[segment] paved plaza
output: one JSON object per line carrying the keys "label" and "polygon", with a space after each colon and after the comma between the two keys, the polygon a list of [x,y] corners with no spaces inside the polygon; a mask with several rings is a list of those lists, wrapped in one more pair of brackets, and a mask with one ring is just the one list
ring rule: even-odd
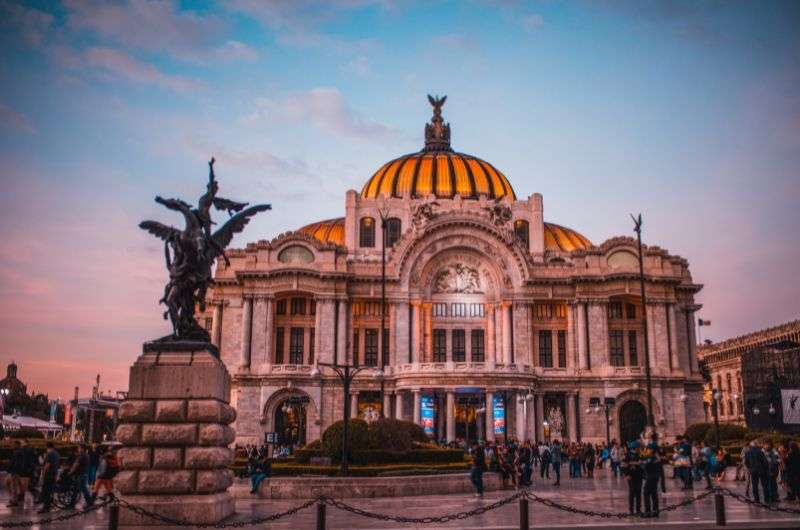
{"label": "paved plaza", "polygon": [[[599,527],[604,529],[640,527],[677,529],[688,528],[713,528],[715,519],[713,495],[688,506],[664,513],[657,519],[607,519],[568,513],[530,501],[531,528]],[[561,487],[555,489],[548,480],[545,484],[537,478],[533,490],[538,496],[583,509],[615,512],[627,510],[627,488],[624,480],[610,477],[607,471],[600,471],[595,479],[563,479]],[[433,516],[469,510],[495,502],[514,493],[510,490],[489,493],[482,499],[469,495],[445,495],[393,498],[363,499],[346,499],[347,504],[372,512],[411,517]],[[515,501],[509,504],[481,515],[444,524],[418,525],[397,523],[367,518],[327,507],[327,529],[368,528],[372,529],[405,528],[518,529],[519,503]],[[800,516],[766,511],[725,498],[728,526],[735,528],[800,528]],[[245,481],[238,481],[233,488],[237,498],[235,521],[242,521],[283,511],[302,502],[294,500],[272,501],[252,499],[247,495]],[[45,527],[64,529],[107,529],[108,509],[104,508],[95,513]],[[312,507],[297,514],[266,525],[258,525],[253,528],[300,529],[315,529],[316,508]],[[26,510],[5,508],[6,496],[4,491],[0,511],[0,521],[5,522],[28,519],[33,517],[29,498]],[[668,493],[662,496],[662,503],[675,504],[692,495],[703,493],[701,488],[687,494],[678,490],[678,482],[668,480]],[[744,492],[742,483],[726,482],[725,486],[737,492]]]}

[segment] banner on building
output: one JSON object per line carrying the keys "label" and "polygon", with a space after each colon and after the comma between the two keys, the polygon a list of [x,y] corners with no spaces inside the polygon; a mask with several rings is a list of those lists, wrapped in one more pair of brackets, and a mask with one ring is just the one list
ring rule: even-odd
{"label": "banner on building", "polygon": [[433,396],[423,395],[421,398],[420,416],[422,426],[424,431],[427,435],[432,437],[435,436],[434,423],[434,403]]}
{"label": "banner on building", "polygon": [[494,434],[505,434],[505,425],[504,404],[502,396],[494,396],[493,401]]}
{"label": "banner on building", "polygon": [[800,388],[793,389],[781,389],[783,420],[784,424],[800,424]]}

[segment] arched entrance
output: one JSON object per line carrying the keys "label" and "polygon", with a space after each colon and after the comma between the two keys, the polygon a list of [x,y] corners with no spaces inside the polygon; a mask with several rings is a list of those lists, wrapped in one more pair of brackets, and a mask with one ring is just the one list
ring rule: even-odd
{"label": "arched entrance", "polygon": [[647,421],[647,415],[644,405],[636,400],[631,400],[624,403],[620,409],[619,414],[619,423],[621,442],[626,443],[638,439],[645,430]]}
{"label": "arched entrance", "polygon": [[274,420],[275,430],[278,434],[280,445],[304,446],[306,443],[306,419],[307,413],[306,409],[307,397],[305,401],[300,397],[293,396],[286,399],[276,407]]}

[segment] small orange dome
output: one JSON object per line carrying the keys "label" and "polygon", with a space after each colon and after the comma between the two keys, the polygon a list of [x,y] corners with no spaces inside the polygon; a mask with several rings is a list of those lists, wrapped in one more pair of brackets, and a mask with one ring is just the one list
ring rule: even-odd
{"label": "small orange dome", "polygon": [[329,243],[344,246],[345,244],[344,217],[325,220],[309,224],[297,230],[297,232],[305,233],[314,237],[323,243]]}

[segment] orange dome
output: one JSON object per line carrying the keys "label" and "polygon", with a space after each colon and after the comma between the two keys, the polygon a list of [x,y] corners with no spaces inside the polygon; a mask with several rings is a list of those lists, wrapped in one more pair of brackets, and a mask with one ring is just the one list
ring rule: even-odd
{"label": "orange dome", "polygon": [[[586,237],[571,229],[556,224],[544,222],[545,249],[553,251],[570,251],[578,249],[588,249],[592,244]],[[296,230],[314,237],[323,243],[331,243],[344,246],[344,218],[340,217],[312,223]]]}
{"label": "orange dome", "polygon": [[476,199],[482,194],[492,199],[508,196],[516,200],[516,196],[506,177],[489,163],[476,157],[451,151],[423,151],[400,157],[385,164],[366,183],[361,192],[362,198],[376,198],[380,195],[400,198],[406,196],[414,198],[434,195],[438,198],[452,198],[457,194],[468,199]]}

